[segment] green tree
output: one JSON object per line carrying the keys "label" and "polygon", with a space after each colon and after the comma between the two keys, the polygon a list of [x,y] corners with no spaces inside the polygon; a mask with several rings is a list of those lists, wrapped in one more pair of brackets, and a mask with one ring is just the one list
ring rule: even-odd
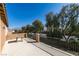
{"label": "green tree", "polygon": [[30,24],[26,25],[26,31],[27,33],[35,31],[34,30],[34,29],[33,25],[28,25]]}
{"label": "green tree", "polygon": [[[67,42],[69,38],[76,29],[77,22],[79,13],[79,5],[77,4],[69,4],[71,5],[67,5],[62,8],[60,14],[59,13],[60,24],[62,35],[66,40]],[[69,37],[65,37],[66,33],[68,36]]]}
{"label": "green tree", "polygon": [[24,25],[21,29],[22,32],[25,33],[26,33],[26,27]]}
{"label": "green tree", "polygon": [[46,17],[46,24],[47,30],[49,33],[49,35],[52,31],[52,26],[53,22],[52,24],[53,17],[53,13],[51,12],[47,14]]}
{"label": "green tree", "polygon": [[76,33],[79,33],[79,22],[76,27]]}
{"label": "green tree", "polygon": [[51,35],[56,36],[57,36],[57,32],[59,31],[59,24],[58,15],[56,13],[56,15],[52,13],[50,13],[46,15],[46,26],[48,30],[48,35],[53,36]]}
{"label": "green tree", "polygon": [[42,31],[44,26],[43,25],[41,21],[37,19],[38,20],[35,20],[32,24],[34,28],[34,32],[41,32]]}

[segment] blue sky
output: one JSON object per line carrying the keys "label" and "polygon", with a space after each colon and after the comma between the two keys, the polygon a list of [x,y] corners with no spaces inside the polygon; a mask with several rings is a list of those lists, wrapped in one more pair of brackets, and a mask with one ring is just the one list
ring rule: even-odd
{"label": "blue sky", "polygon": [[47,22],[45,21],[46,19],[45,20],[46,16],[45,18],[46,14],[48,14],[50,12],[56,13],[60,12],[60,11],[62,7],[63,6],[67,4],[55,3],[49,4],[51,3],[47,4],[49,3],[7,3],[6,6],[7,13],[8,19],[9,28],[19,28],[28,24],[31,24],[34,20],[38,19],[42,21],[43,25],[44,24]]}

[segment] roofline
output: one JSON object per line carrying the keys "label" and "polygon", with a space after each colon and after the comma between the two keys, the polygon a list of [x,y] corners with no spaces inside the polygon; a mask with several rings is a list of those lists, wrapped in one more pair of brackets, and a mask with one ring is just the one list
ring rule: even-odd
{"label": "roofline", "polygon": [[4,24],[6,24],[7,28],[8,26],[8,22],[7,18],[8,20],[6,13],[7,15],[6,10],[6,8],[4,3],[1,3],[0,4],[2,4],[2,6],[4,13],[0,15],[2,16],[5,16],[5,20],[3,20]]}

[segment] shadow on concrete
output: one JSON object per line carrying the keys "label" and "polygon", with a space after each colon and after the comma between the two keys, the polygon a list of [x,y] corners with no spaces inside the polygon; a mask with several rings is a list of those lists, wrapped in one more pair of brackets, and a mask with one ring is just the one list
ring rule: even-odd
{"label": "shadow on concrete", "polygon": [[27,40],[28,39],[23,39],[28,43],[36,43],[36,41],[31,39]]}
{"label": "shadow on concrete", "polygon": [[12,43],[23,42],[23,40],[15,40],[11,41],[8,41],[8,43]]}
{"label": "shadow on concrete", "polygon": [[36,41],[27,41],[27,43],[36,43]]}
{"label": "shadow on concrete", "polygon": [[13,41],[8,41],[8,43],[14,43],[18,41],[15,40]]}

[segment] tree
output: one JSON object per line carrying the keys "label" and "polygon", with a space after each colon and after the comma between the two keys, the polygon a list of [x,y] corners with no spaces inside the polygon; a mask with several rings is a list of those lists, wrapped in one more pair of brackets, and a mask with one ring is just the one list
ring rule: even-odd
{"label": "tree", "polygon": [[25,33],[26,33],[26,29],[24,25],[21,29],[22,32]]}
{"label": "tree", "polygon": [[76,27],[76,31],[74,33],[76,36],[77,37],[79,38],[79,22]]}
{"label": "tree", "polygon": [[26,31],[27,33],[35,31],[34,30],[34,29],[33,25],[29,25],[29,23],[26,27]]}
{"label": "tree", "polygon": [[59,30],[59,24],[58,15],[56,13],[56,15],[52,13],[50,13],[46,15],[46,25],[49,33],[48,34],[49,36],[53,36],[51,35],[56,36],[59,35],[57,33]]}
{"label": "tree", "polygon": [[76,27],[76,33],[79,33],[79,22]]}
{"label": "tree", "polygon": [[[79,5],[75,4],[71,4],[66,6],[65,6],[62,8],[60,14],[59,12],[59,17],[61,30],[62,35],[66,40],[67,42],[69,38],[76,29],[77,21],[79,13]],[[68,37],[65,36],[67,33]]]}
{"label": "tree", "polygon": [[35,31],[33,32],[41,32],[43,29],[43,25],[41,21],[37,19],[38,20],[35,20],[32,24],[34,28]]}
{"label": "tree", "polygon": [[46,17],[46,24],[47,30],[50,34],[52,31],[52,23],[53,25],[52,21],[53,17],[53,13],[51,12],[47,14]]}

